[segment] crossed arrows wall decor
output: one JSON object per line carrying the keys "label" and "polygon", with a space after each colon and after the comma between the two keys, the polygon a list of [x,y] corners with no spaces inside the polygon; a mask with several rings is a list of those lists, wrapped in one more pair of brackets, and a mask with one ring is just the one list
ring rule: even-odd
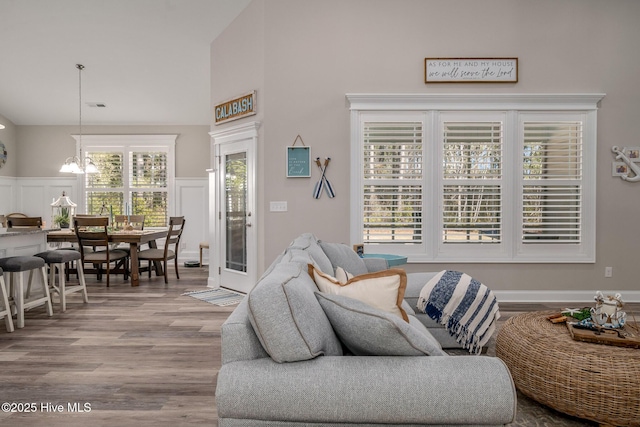
{"label": "crossed arrows wall decor", "polygon": [[320,157],[318,157],[314,160],[321,172],[321,176],[319,180],[314,187],[313,198],[318,199],[322,196],[323,188],[326,192],[328,197],[331,198],[335,197],[335,193],[332,186],[330,182],[326,176],[326,171],[330,162],[331,158],[327,157],[324,161],[324,165],[320,160]]}

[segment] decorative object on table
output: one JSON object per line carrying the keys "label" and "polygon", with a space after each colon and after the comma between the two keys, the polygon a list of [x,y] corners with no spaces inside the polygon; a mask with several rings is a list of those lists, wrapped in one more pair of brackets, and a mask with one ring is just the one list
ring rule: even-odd
{"label": "decorative object on table", "polygon": [[579,321],[582,320],[591,318],[591,307],[585,307],[583,308],[574,308],[576,309],[569,308],[565,308],[561,313],[563,316],[570,317]]}
{"label": "decorative object on table", "polygon": [[597,291],[595,296],[596,306],[591,309],[591,320],[597,325],[604,328],[620,328],[624,326],[626,319],[626,313],[621,310],[624,304],[620,293],[617,293],[613,296],[609,295],[605,298],[601,291]]}
{"label": "decorative object on table", "polygon": [[327,194],[329,198],[335,198],[335,193],[331,184],[326,177],[326,171],[331,158],[325,158],[324,164],[322,164],[319,157],[315,159],[316,163],[321,172],[321,176],[319,180],[316,184],[314,188],[313,197],[318,200],[321,197],[323,189],[326,190]]}
{"label": "decorative object on table", "polygon": [[62,195],[56,200],[51,204],[52,210],[52,216],[54,224],[60,228],[68,228],[72,218],[75,216],[76,212],[77,205],[65,194],[67,193],[63,191]]}
{"label": "decorative object on table", "polygon": [[624,328],[606,328],[599,326],[588,319],[577,322],[567,322],[567,327],[572,338],[577,341],[616,346],[621,347],[636,348],[640,349],[640,336],[634,328],[630,327],[631,323],[627,323]]}
{"label": "decorative object on table", "polygon": [[[286,174],[287,178],[307,178],[311,177],[310,156],[311,147],[305,145],[300,135],[297,136],[292,146],[287,146],[286,166],[287,170]],[[295,146],[299,139],[301,146]]]}
{"label": "decorative object on table", "polygon": [[[98,214],[100,216],[108,216],[110,219],[111,220],[111,214],[112,208],[110,211],[109,207],[108,209],[105,203],[103,203]],[[109,221],[111,222],[113,221]]]}
{"label": "decorative object on table", "polygon": [[[625,181],[634,182],[640,181],[640,156],[640,147],[624,147],[621,149],[617,146],[612,147],[612,152],[616,155],[615,160],[612,165],[612,176],[618,176]],[[629,172],[633,172],[631,176],[629,176]]]}
{"label": "decorative object on table", "polygon": [[83,158],[82,153],[82,80],[81,75],[84,68],[83,64],[76,64],[76,68],[78,69],[79,89],[79,134],[78,138],[79,156],[68,157],[58,172],[79,174],[90,173],[98,173],[99,171],[93,161],[88,157]]}
{"label": "decorative object on table", "polygon": [[561,313],[555,313],[548,316],[547,315],[547,320],[548,320],[552,323],[563,323],[567,321],[568,320],[567,316],[566,316]]}
{"label": "decorative object on table", "polygon": [[5,145],[1,142],[0,143],[0,169],[6,163],[7,159],[7,153]]}

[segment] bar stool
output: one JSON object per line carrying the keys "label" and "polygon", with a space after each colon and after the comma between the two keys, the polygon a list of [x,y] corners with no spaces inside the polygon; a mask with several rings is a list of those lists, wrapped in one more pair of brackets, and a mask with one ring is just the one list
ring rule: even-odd
{"label": "bar stool", "polygon": [[0,267],[0,296],[2,307],[0,310],[0,317],[3,316],[5,317],[5,321],[7,332],[14,332],[14,327],[12,319],[12,315],[7,292],[6,286],[4,280],[3,271]]}
{"label": "bar stool", "polygon": [[[47,282],[45,263],[42,258],[31,256],[15,256],[0,259],[0,267],[4,272],[9,273],[9,285],[13,292],[13,303],[16,309],[17,319],[16,328],[24,328],[24,316],[25,310],[37,306],[44,305],[46,309],[48,316],[52,316],[53,312]],[[31,300],[25,301],[24,292],[24,273],[29,271],[29,288],[31,285],[34,271],[40,271],[42,289],[44,296]]]}
{"label": "bar stool", "polygon": [[[66,295],[76,292],[82,292],[83,301],[88,304],[88,298],[84,273],[82,264],[80,261],[81,257],[80,253],[74,250],[51,250],[36,254],[35,257],[42,258],[49,267],[49,287],[52,292],[56,292],[60,298],[60,303],[62,312],[66,311]],[[65,265],[76,260],[79,284],[67,287],[66,284],[66,273]],[[58,272],[59,282],[58,286],[56,286],[56,267]]]}

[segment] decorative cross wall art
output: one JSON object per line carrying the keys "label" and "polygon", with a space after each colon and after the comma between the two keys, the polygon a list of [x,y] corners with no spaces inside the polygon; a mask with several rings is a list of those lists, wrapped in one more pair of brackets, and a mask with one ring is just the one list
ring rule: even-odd
{"label": "decorative cross wall art", "polygon": [[640,147],[624,147],[621,149],[617,146],[613,146],[612,151],[616,156],[612,166],[612,176],[618,176],[625,181],[634,182],[640,181]]}

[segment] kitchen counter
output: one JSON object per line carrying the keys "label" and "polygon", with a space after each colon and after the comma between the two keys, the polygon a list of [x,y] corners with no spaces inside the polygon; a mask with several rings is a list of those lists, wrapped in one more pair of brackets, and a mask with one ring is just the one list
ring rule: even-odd
{"label": "kitchen counter", "polygon": [[0,228],[0,257],[21,256],[28,256],[47,250],[46,236],[48,232],[55,230],[53,229],[17,230],[13,229],[9,230],[5,228]]}

